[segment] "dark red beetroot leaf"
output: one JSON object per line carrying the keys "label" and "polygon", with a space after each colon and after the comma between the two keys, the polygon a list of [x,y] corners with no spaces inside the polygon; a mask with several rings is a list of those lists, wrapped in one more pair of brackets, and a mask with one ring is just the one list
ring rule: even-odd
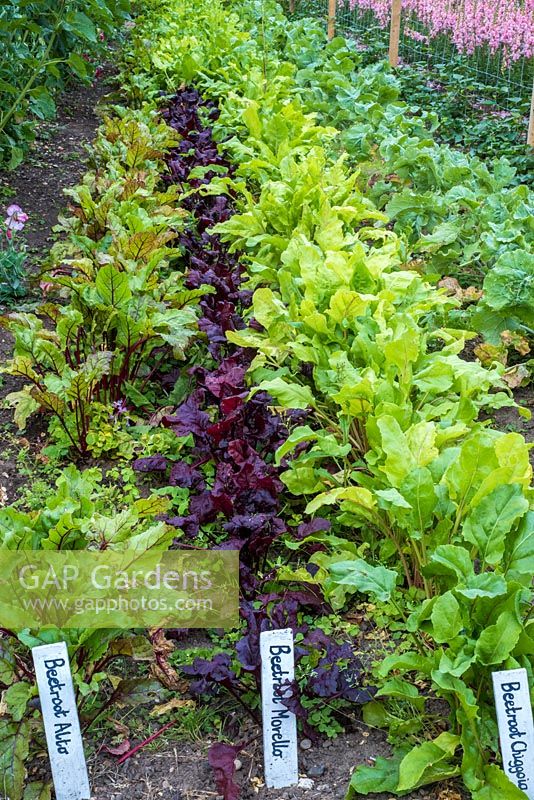
{"label": "dark red beetroot leaf", "polygon": [[201,472],[187,463],[183,462],[177,462],[172,466],[169,477],[169,482],[171,486],[176,486],[184,488],[192,488],[198,491],[203,491],[205,488],[205,482]]}
{"label": "dark red beetroot leaf", "polygon": [[[169,483],[193,489],[187,516],[172,518],[170,522],[193,536],[202,525],[214,522],[222,515],[221,523],[231,539],[238,541],[244,559],[258,567],[272,543],[286,528],[279,516],[278,496],[283,487],[277,476],[279,471],[265,461],[287,437],[287,426],[270,410],[271,398],[265,393],[260,393],[247,403],[248,388],[244,379],[254,353],[226,342],[226,331],[244,327],[238,308],[250,304],[251,292],[240,290],[243,269],[236,255],[230,253],[217,236],[207,233],[206,228],[229,217],[232,212],[232,197],[194,194],[186,198],[186,205],[193,214],[195,226],[182,234],[179,243],[187,269],[187,285],[193,287],[209,283],[216,291],[202,300],[199,327],[208,337],[208,350],[218,363],[216,369],[193,368],[190,373],[198,388],[173,414],[164,418],[163,423],[181,436],[192,433],[195,440],[195,459],[201,462],[214,462],[216,470],[213,488],[208,492],[199,474],[193,476],[186,464],[172,467]],[[199,110],[204,107],[213,119],[219,115],[216,106],[204,102],[196,89],[184,89],[177,93],[163,116],[184,138],[169,156],[170,182],[187,180],[191,169],[197,166],[223,165],[231,175],[232,168],[220,154],[210,128],[201,124]],[[195,179],[191,184],[200,186],[206,179]]]}
{"label": "dark red beetroot leaf", "polygon": [[115,756],[122,756],[130,750],[131,746],[129,739],[124,739],[121,743],[115,746],[103,745],[102,749],[108,753]]}
{"label": "dark red beetroot leaf", "polygon": [[300,540],[320,531],[329,531],[331,527],[331,521],[318,517],[308,522],[302,523],[297,527],[297,532],[293,534],[296,539]]}
{"label": "dark red beetroot leaf", "polygon": [[204,396],[202,390],[196,390],[176,411],[175,415],[168,415],[163,418],[163,426],[172,428],[178,437],[182,437],[191,434],[202,441],[206,439],[206,431],[210,423],[209,415],[199,407],[204,403]]}
{"label": "dark red beetroot leaf", "polygon": [[210,765],[214,771],[217,791],[224,797],[224,800],[239,800],[240,792],[240,788],[234,781],[235,769],[235,759],[242,749],[242,746],[236,746],[223,743],[215,743],[210,748],[208,752],[208,760]]}

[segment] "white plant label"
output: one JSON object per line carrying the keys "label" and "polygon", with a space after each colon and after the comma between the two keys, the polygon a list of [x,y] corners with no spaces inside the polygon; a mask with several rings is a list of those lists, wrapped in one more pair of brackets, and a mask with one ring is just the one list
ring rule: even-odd
{"label": "white plant label", "polygon": [[265,778],[267,788],[283,788],[298,784],[297,724],[295,715],[284,706],[283,701],[284,690],[279,690],[286,682],[294,680],[294,645],[292,628],[263,632],[260,636],[260,647],[262,667],[262,708]]}
{"label": "white plant label", "polygon": [[527,673],[525,669],[493,672],[493,682],[502,757],[504,771],[511,782],[524,792],[530,800],[534,800],[534,728]]}
{"label": "white plant label", "polygon": [[32,649],[50,762],[56,797],[57,800],[88,800],[91,796],[69,661],[66,644],[62,642],[53,644],[40,646]]}

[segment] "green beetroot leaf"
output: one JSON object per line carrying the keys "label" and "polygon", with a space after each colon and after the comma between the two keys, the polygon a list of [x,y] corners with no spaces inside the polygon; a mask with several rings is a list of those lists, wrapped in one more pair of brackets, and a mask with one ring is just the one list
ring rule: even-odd
{"label": "green beetroot leaf", "polygon": [[389,759],[378,757],[373,767],[362,765],[357,767],[352,776],[347,796],[347,800],[353,800],[358,795],[366,795],[381,792],[388,793],[396,793],[399,779],[399,769],[402,758],[402,754],[398,754],[394,757]]}
{"label": "green beetroot leaf", "polygon": [[465,521],[463,529],[463,536],[477,547],[479,557],[484,564],[495,565],[502,561],[505,548],[506,537],[517,521],[528,511],[529,505],[528,501],[525,497],[520,486],[516,484],[509,484],[499,486],[476,505]]}
{"label": "green beetroot leaf", "polygon": [[331,565],[330,570],[334,583],[349,587],[356,591],[371,595],[379,601],[386,602],[390,599],[394,591],[398,577],[397,572],[381,566],[373,566],[368,564],[362,559],[356,559],[349,561],[340,561]]}
{"label": "green beetroot leaf", "polygon": [[480,789],[473,793],[473,800],[525,800],[526,794],[513,784],[499,767],[495,765],[488,765],[485,769],[485,785]]}
{"label": "green beetroot leaf", "polygon": [[431,619],[433,627],[435,640],[440,643],[450,642],[459,634],[463,627],[462,613],[460,605],[452,592],[447,592],[437,598],[433,606],[431,614]]}
{"label": "green beetroot leaf", "polygon": [[24,791],[23,800],[50,800],[51,796],[51,786],[49,783],[45,783],[41,781],[35,781],[27,784]]}
{"label": "green beetroot leaf", "polygon": [[2,735],[0,739],[0,773],[2,777],[2,787],[10,800],[22,800],[24,789],[26,773],[25,762],[29,752],[30,728],[28,719],[16,722],[3,722],[2,727]]}
{"label": "green beetroot leaf", "polygon": [[399,780],[397,788],[398,792],[406,791],[457,775],[460,770],[459,764],[451,764],[450,761],[460,743],[460,737],[448,732],[444,732],[431,742],[426,742],[419,746],[414,748],[404,757],[399,766]]}
{"label": "green beetroot leaf", "polygon": [[488,274],[484,283],[484,301],[492,308],[499,311],[507,308],[516,312],[529,327],[534,327],[534,254],[520,250],[516,250],[499,258],[494,268]]}

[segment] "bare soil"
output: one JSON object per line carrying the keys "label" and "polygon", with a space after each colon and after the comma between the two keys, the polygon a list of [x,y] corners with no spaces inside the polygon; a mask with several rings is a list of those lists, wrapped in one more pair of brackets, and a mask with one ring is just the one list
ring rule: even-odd
{"label": "bare soil", "polygon": [[36,138],[24,162],[13,172],[0,172],[0,187],[8,187],[15,192],[9,202],[17,202],[30,217],[24,233],[34,267],[46,256],[53,240],[52,228],[57,224],[58,215],[67,204],[62,190],[77,183],[86,170],[87,148],[94,138],[96,130],[100,122],[97,110],[98,105],[110,90],[106,77],[108,70],[92,85],[87,86],[76,84],[63,93],[57,103],[57,116],[54,121],[40,123]]}
{"label": "bare soil", "polygon": [[[207,759],[207,750],[212,742],[193,743],[178,739],[168,741],[159,749],[145,748],[121,765],[117,764],[117,758],[101,753],[90,759],[89,766],[93,800],[214,800],[222,800],[222,796],[218,794],[213,774]],[[268,789],[264,786],[260,730],[254,731],[255,739],[239,755],[239,768],[235,775],[236,782],[240,787],[240,800],[343,800],[346,796],[352,772],[360,764],[372,765],[378,756],[386,757],[392,753],[383,733],[359,723],[354,730],[331,741],[321,742],[299,752],[299,773],[301,786],[282,789]],[[407,800],[465,800],[468,796],[453,780],[415,791],[405,796]],[[390,794],[372,794],[373,800],[395,800]]]}

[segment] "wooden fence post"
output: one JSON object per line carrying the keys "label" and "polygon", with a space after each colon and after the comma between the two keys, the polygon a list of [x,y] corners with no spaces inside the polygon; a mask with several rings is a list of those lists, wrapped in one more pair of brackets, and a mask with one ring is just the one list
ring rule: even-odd
{"label": "wooden fence post", "polygon": [[336,10],[337,0],[329,0],[328,7],[328,39],[331,40],[334,38],[335,34],[336,14]]}
{"label": "wooden fence post", "polygon": [[391,15],[390,41],[389,50],[389,62],[392,67],[397,67],[399,60],[399,46],[400,38],[401,16],[402,0],[392,0],[391,5],[392,12]]}
{"label": "wooden fence post", "polygon": [[527,138],[527,142],[528,146],[534,148],[534,82],[533,84],[533,90],[531,104],[530,116],[528,132]]}

